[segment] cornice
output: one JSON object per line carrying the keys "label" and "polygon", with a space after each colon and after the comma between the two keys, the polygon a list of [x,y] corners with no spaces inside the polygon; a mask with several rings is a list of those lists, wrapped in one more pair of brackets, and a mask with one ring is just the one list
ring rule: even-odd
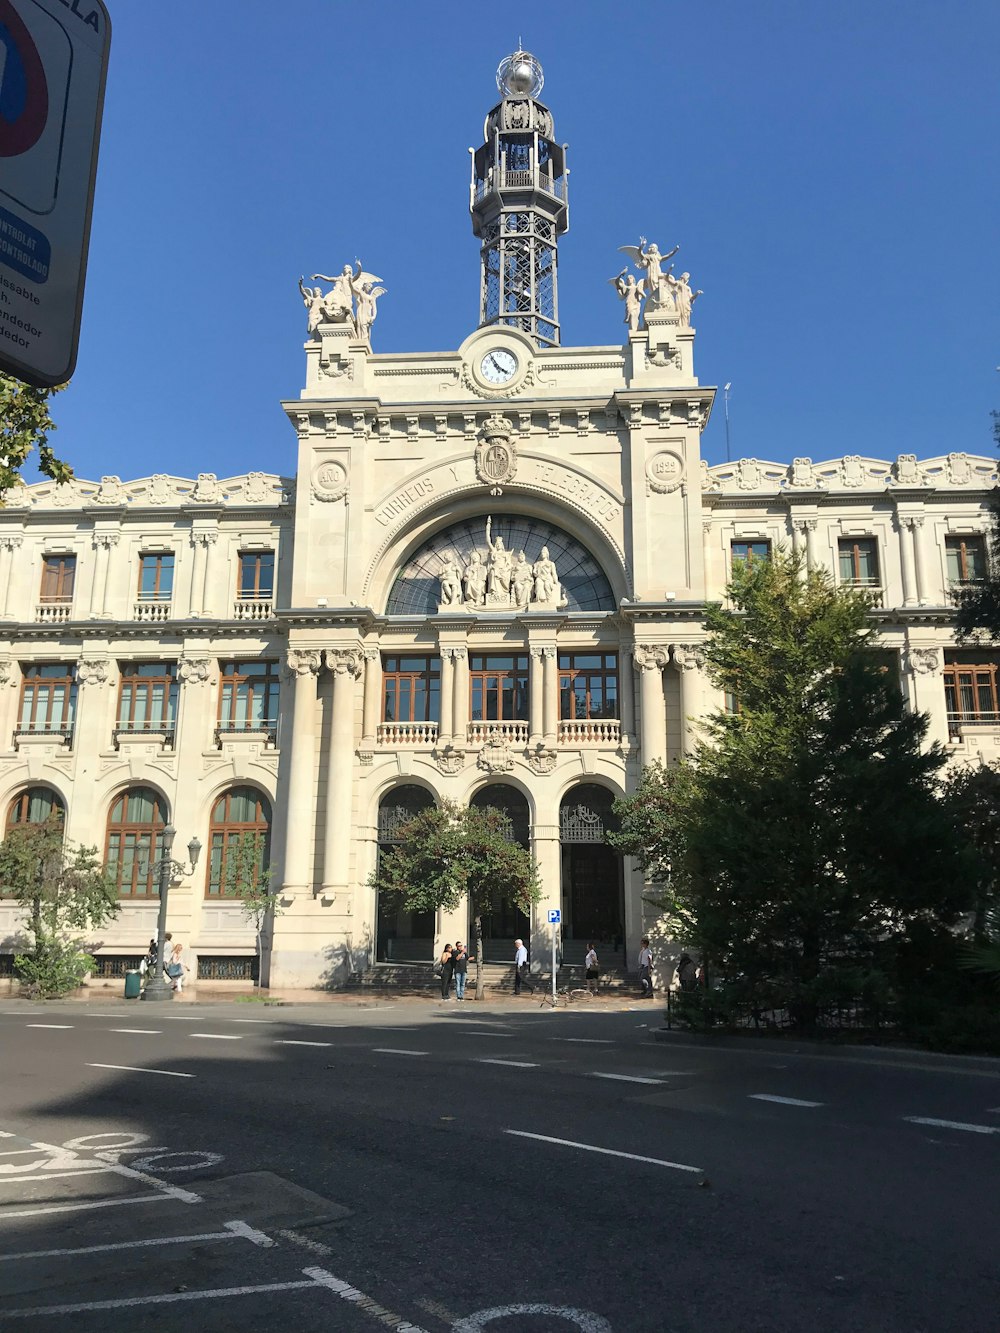
{"label": "cornice", "polygon": [[269,621],[200,619],[167,621],[155,623],[134,621],[104,620],[69,621],[56,625],[47,625],[35,622],[0,622],[0,638],[14,641],[37,640],[62,642],[68,640],[101,640],[114,641],[151,640],[158,643],[220,637],[263,640],[285,637],[284,629],[273,619]]}

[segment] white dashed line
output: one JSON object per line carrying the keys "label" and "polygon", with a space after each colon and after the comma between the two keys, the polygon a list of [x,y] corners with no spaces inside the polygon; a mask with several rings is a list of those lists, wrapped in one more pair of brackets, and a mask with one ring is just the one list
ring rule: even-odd
{"label": "white dashed line", "polygon": [[701,1174],[702,1168],[610,1149],[568,1140],[522,1131],[507,1129],[502,1132],[510,1135],[601,1154],[661,1166],[686,1172]]}
{"label": "white dashed line", "polygon": [[275,1025],[279,1020],[258,1020],[239,1018],[227,1020],[235,1023],[255,1025]]}
{"label": "white dashed line", "polygon": [[1000,1126],[987,1126],[970,1123],[952,1121],[943,1119],[910,1116],[902,1118],[911,1123],[934,1127],[955,1129],[961,1131],[983,1134],[1000,1134]]}
{"label": "white dashed line", "polygon": [[192,1038],[224,1040],[243,1040],[242,1034],[225,1034],[197,1033],[193,1032],[189,1034]]}
{"label": "white dashed line", "polygon": [[13,1261],[55,1257],[77,1257],[82,1255],[111,1252],[136,1248],[150,1248],[158,1246],[244,1238],[264,1247],[273,1247],[276,1242],[240,1221],[225,1223],[226,1230],[215,1232],[134,1240],[74,1248],[0,1254],[0,1263]]}
{"label": "white dashed line", "polygon": [[108,1031],[118,1033],[132,1033],[140,1035],[161,1035],[163,1030],[154,1030],[133,1028],[116,1028],[108,1029]]}
{"label": "white dashed line", "polygon": [[786,1097],[768,1094],[750,1094],[748,1099],[758,1100],[785,1105],[809,1108],[821,1107],[825,1103],[820,1102]]}
{"label": "white dashed line", "polygon": [[614,1044],[613,1040],[607,1039],[575,1038],[571,1037],[553,1037],[549,1040],[578,1044]]}
{"label": "white dashed line", "polygon": [[94,1063],[88,1063],[87,1067],[128,1072],[139,1072],[156,1074],[175,1077],[192,1078],[197,1076],[193,1074],[142,1067],[131,1067],[114,1064]]}
{"label": "white dashed line", "polygon": [[332,1045],[330,1042],[286,1039],[278,1039],[274,1044],[283,1044],[299,1046],[318,1047],[328,1047]]}
{"label": "white dashed line", "polygon": [[64,1030],[71,1030],[75,1025],[49,1024],[38,1024],[33,1023],[25,1025],[30,1028],[41,1029]]}
{"label": "white dashed line", "polygon": [[384,1053],[411,1056],[426,1056],[430,1052],[409,1049],[391,1048],[373,1048],[374,1053]]}
{"label": "white dashed line", "polygon": [[592,1071],[589,1076],[611,1080],[643,1084],[650,1084],[657,1085],[662,1084],[665,1080],[661,1078],[641,1076],[630,1076],[621,1074],[607,1073]]}
{"label": "white dashed line", "polygon": [[479,1058],[474,1062],[496,1065],[520,1068],[535,1068],[539,1066],[536,1062],[529,1062],[491,1058]]}

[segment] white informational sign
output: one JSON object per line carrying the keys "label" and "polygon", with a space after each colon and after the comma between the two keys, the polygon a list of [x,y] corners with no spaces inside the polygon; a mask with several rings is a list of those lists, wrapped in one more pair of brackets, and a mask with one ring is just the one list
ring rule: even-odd
{"label": "white informational sign", "polygon": [[43,388],[67,381],[75,368],[85,278],[92,203],[111,30],[110,20],[102,0],[0,0],[0,370]]}
{"label": "white informational sign", "polygon": [[560,924],[561,920],[561,909],[555,908],[557,909],[548,909],[548,924]]}

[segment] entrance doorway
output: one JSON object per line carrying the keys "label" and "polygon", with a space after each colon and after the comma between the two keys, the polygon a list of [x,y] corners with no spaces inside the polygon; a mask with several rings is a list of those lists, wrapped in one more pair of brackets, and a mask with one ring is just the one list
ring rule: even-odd
{"label": "entrance doorway", "polygon": [[[434,957],[435,911],[412,912],[401,907],[395,901],[384,901],[379,893],[376,906],[376,961],[386,963],[432,962]],[[434,804],[430,793],[415,784],[404,784],[393,789],[381,799],[378,817],[378,857],[387,854],[399,841],[399,830],[418,813]]]}
{"label": "entrance doorway", "polygon": [[[483,962],[508,962],[512,960],[514,938],[521,938],[530,949],[531,919],[515,905],[501,898],[494,903],[491,910],[482,916],[483,945]],[[526,849],[530,848],[530,816],[526,798],[518,790],[500,783],[492,783],[481,789],[472,798],[470,804],[480,808],[491,807],[502,812],[507,818],[510,841],[517,843]],[[474,942],[474,919],[470,911],[469,936]]]}
{"label": "entrance doorway", "polygon": [[627,947],[625,938],[623,862],[621,856],[605,842],[605,833],[618,827],[612,812],[613,794],[596,784],[580,784],[565,795],[560,808],[560,831],[562,875],[563,955],[567,963],[582,964],[589,942],[595,945],[603,969],[627,967]]}

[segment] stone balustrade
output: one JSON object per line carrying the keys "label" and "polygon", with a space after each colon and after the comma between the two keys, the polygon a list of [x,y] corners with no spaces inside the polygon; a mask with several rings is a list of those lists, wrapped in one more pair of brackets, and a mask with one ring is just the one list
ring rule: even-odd
{"label": "stone balustrade", "polygon": [[437,722],[424,721],[412,722],[384,722],[377,725],[377,741],[380,746],[433,746],[437,740],[439,726]]}
{"label": "stone balustrade", "polygon": [[569,745],[588,744],[616,746],[620,743],[621,725],[619,719],[582,719],[560,721],[558,737],[559,743]]}

